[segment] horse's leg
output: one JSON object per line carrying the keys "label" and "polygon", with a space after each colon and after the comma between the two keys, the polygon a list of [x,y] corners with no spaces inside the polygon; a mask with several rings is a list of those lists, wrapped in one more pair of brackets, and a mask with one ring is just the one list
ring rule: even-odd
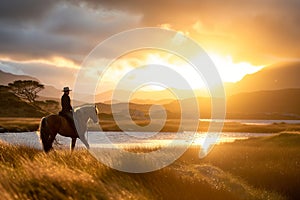
{"label": "horse's leg", "polygon": [[84,135],[81,137],[80,138],[80,139],[87,148],[88,149],[89,149],[89,145]]}
{"label": "horse's leg", "polygon": [[52,149],[52,146],[54,141],[57,134],[57,132],[51,132],[50,136],[49,137],[49,149]]}
{"label": "horse's leg", "polygon": [[71,145],[71,150],[73,151],[75,147],[76,141],[77,138],[72,138]]}

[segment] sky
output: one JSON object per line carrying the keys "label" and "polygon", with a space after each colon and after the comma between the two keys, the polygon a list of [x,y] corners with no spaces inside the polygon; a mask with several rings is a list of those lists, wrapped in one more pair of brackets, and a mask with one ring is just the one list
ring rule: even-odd
{"label": "sky", "polygon": [[[300,1],[296,0],[190,0],[183,1],[171,0],[154,1],[144,0],[128,0],[124,1],[108,0],[2,0],[0,4],[0,70],[17,74],[28,74],[36,77],[46,84],[61,88],[67,85],[72,86],[82,62],[92,49],[104,40],[117,33],[135,28],[150,27],[159,27],[178,31],[195,40],[208,54],[215,63],[224,82],[235,82],[241,80],[246,74],[255,72],[271,64],[279,62],[300,60],[300,25]],[[163,63],[168,62],[168,57],[156,53],[152,53],[137,58],[145,60],[137,62],[153,61]],[[111,70],[113,74],[121,74],[120,70],[124,72],[129,68],[124,67]],[[125,66],[131,67],[125,59]],[[108,79],[107,84],[114,81]],[[104,54],[101,59],[106,59]],[[183,66],[177,67],[182,70]]]}

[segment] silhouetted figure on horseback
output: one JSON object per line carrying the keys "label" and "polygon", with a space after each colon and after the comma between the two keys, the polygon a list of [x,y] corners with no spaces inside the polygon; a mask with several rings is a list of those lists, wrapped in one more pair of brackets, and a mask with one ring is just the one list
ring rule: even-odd
{"label": "silhouetted figure on horseback", "polygon": [[[39,132],[44,151],[47,152],[52,149],[52,145],[54,141],[57,134],[63,136],[72,138],[71,145],[72,151],[75,147],[76,139],[79,138],[86,147],[89,148],[89,145],[85,134],[87,130],[87,123],[90,118],[95,124],[99,121],[97,113],[98,113],[96,105],[87,105],[79,107],[71,111],[72,107],[70,105],[70,100],[66,92],[66,99],[67,104],[62,104],[64,109],[66,105],[68,105],[69,110],[63,110],[68,112],[60,113],[67,117],[64,117],[56,114],[52,114],[42,118],[40,123]],[[74,123],[72,115],[79,121],[75,121],[78,123],[78,129],[76,129]],[[70,121],[72,116],[72,121],[70,124],[69,119]],[[65,91],[69,90],[67,87]],[[62,99],[63,103],[65,100],[65,96],[63,101]]]}
{"label": "silhouetted figure on horseback", "polygon": [[77,135],[78,135],[74,121],[73,114],[73,110],[71,105],[71,101],[69,95],[70,90],[69,87],[64,87],[62,91],[64,93],[61,98],[61,103],[62,109],[59,113],[59,115],[65,117],[67,121],[68,121],[70,125],[73,129],[76,134]]}

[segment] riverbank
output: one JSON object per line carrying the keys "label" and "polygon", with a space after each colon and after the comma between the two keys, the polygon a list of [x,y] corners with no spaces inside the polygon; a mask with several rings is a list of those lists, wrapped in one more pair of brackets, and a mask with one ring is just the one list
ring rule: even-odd
{"label": "riverbank", "polygon": [[[223,128],[223,132],[236,132],[259,133],[279,133],[285,131],[300,131],[300,124],[294,123],[293,124],[285,123],[283,119],[282,122],[267,124],[254,124],[248,123],[234,122],[234,119],[229,122],[225,122]],[[39,126],[40,118],[0,118],[0,132],[20,132],[37,131]],[[170,119],[166,121],[165,126],[161,130],[161,132],[177,132],[180,128],[179,129],[180,120],[176,119]],[[99,123],[103,131],[122,131],[115,122],[111,120],[100,120]],[[198,131],[201,132],[207,132],[210,122],[208,121],[200,121]],[[144,128],[150,121],[142,120],[135,120],[135,123]],[[124,127],[129,127],[128,129],[130,132],[130,123],[125,120],[119,122]],[[91,124],[90,123],[89,130],[99,130],[99,126]],[[180,130],[184,131],[188,131],[192,127],[184,127]],[[146,130],[143,128],[141,131],[154,131],[152,130]],[[136,131],[140,131],[140,130],[133,129]],[[156,123],[153,119],[154,124]],[[156,127],[152,126],[150,127]]]}
{"label": "riverbank", "polygon": [[0,133],[3,132],[26,132],[39,130],[38,129],[41,118],[25,118],[7,117],[0,117]]}
{"label": "riverbank", "polygon": [[[120,172],[107,167],[100,163],[85,150],[77,150],[72,153],[67,150],[57,150],[46,154],[39,150],[27,147],[11,145],[0,143],[0,191],[4,199],[136,199],[238,199],[299,199],[300,195],[298,188],[300,181],[300,173],[299,169],[300,161],[300,134],[285,134],[275,136],[256,138],[225,144],[217,145],[208,156],[203,159],[198,158],[199,149],[191,148],[179,159],[171,165],[158,171],[142,174],[132,174]],[[143,150],[134,148],[135,151]]]}

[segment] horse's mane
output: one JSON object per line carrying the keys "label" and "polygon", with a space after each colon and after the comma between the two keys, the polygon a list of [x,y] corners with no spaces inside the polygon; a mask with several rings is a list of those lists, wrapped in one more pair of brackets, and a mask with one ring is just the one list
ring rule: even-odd
{"label": "horse's mane", "polygon": [[79,110],[84,110],[88,108],[93,108],[96,106],[94,105],[84,105],[82,106],[76,107],[74,110],[74,112],[77,112]]}
{"label": "horse's mane", "polygon": [[75,115],[77,119],[80,120],[82,120],[77,118],[83,118],[81,117],[85,118],[85,116],[88,116],[91,112],[95,112],[95,108],[96,110],[96,115],[98,112],[97,106],[96,108],[95,105],[91,104],[87,104],[89,105],[85,105],[78,107],[77,106],[74,110],[74,117]]}
{"label": "horse's mane", "polygon": [[77,126],[77,128],[84,130],[86,130],[86,123],[90,116],[95,114],[95,110],[96,109],[96,113],[97,112],[98,112],[97,108],[96,108],[95,107],[95,105],[89,104],[88,105],[84,105],[79,107],[74,108],[74,121]]}

